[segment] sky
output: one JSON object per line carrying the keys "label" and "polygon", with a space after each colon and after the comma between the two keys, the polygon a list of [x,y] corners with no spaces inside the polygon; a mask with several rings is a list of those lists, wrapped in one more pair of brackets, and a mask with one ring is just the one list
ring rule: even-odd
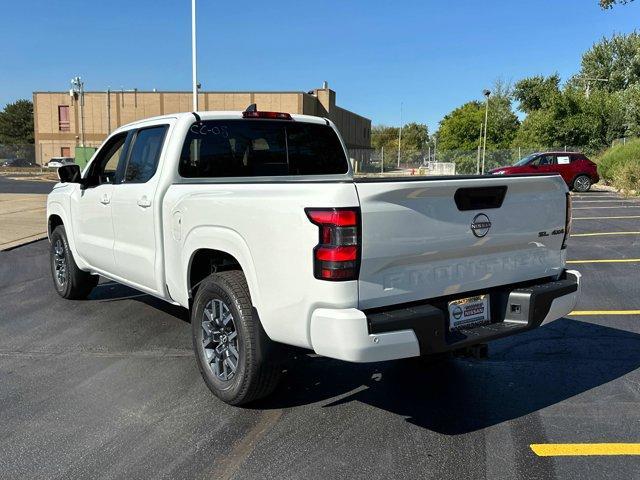
{"label": "sky", "polygon": [[[564,80],[579,70],[581,54],[602,37],[640,29],[640,1],[603,12],[595,0],[429,1],[326,0],[313,2],[280,0],[236,0],[230,1],[198,0],[198,76],[204,90],[255,91],[273,90],[306,91],[319,87],[325,79],[337,93],[337,104],[372,119],[374,124],[399,125],[401,102],[403,123],[415,121],[428,124],[432,132],[444,115],[465,102],[482,98],[482,91],[499,78],[510,83],[530,75],[559,73]],[[87,90],[126,89],[191,90],[191,0],[112,0],[106,1],[44,0],[0,0],[0,10],[4,19],[0,33],[0,107],[21,98],[31,98],[33,91],[67,91],[71,77],[82,75]]]}

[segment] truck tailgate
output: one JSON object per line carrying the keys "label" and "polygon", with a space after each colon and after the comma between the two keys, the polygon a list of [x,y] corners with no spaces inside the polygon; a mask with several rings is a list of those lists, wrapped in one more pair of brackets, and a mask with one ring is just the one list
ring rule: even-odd
{"label": "truck tailgate", "polygon": [[359,281],[359,308],[365,309],[452,295],[555,275],[563,271],[566,252],[561,249],[564,237],[567,187],[560,176],[531,176],[513,177],[491,177],[414,179],[357,179],[356,184],[362,211],[362,251]]}

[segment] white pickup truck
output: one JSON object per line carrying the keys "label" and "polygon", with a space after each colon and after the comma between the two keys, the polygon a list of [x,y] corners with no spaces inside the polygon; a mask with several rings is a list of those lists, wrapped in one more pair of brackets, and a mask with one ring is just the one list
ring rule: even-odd
{"label": "white pickup truck", "polygon": [[565,270],[566,244],[570,226],[570,197],[562,177],[553,175],[383,178],[354,178],[345,147],[332,121],[318,117],[257,111],[254,104],[244,112],[203,112],[161,116],[123,126],[110,135],[81,174],[77,164],[59,168],[60,180],[48,197],[47,210],[53,283],[60,296],[71,299],[87,298],[101,275],[190,310],[193,340],[198,366],[208,387],[226,403],[243,404],[272,392],[282,367],[281,344],[306,348],[324,356],[355,362],[375,362],[454,351],[534,328],[571,312],[580,292],[580,273]]}

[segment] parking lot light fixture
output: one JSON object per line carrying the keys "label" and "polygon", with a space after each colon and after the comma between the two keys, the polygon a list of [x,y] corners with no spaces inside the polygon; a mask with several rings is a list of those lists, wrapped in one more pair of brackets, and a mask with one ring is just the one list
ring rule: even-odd
{"label": "parking lot light fixture", "polygon": [[488,115],[489,99],[491,93],[487,88],[482,92],[486,99],[485,117],[484,126],[484,136],[482,154],[482,161],[481,174],[484,175],[485,171],[486,146],[487,136]]}
{"label": "parking lot light fixture", "polygon": [[192,85],[193,107],[194,112],[198,110],[198,93],[197,70],[197,61],[196,38],[196,0],[192,0]]}

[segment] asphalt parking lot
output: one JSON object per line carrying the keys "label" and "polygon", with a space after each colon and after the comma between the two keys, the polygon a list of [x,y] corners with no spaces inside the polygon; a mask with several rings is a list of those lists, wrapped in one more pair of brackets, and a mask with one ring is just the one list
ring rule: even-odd
{"label": "asphalt parking lot", "polygon": [[0,193],[15,193],[20,194],[24,193],[31,194],[49,194],[56,182],[55,181],[22,179],[17,180],[4,175],[0,175]]}
{"label": "asphalt parking lot", "polygon": [[[420,369],[405,362],[355,365],[302,354],[293,359],[276,395],[248,409],[226,406],[210,394],[201,379],[193,357],[186,312],[112,282],[103,281],[87,301],[65,301],[57,296],[50,283],[47,240],[0,253],[0,478],[219,478],[249,479],[326,478],[541,479],[640,478],[640,456],[553,456],[563,449],[558,444],[640,443],[640,200],[626,200],[606,191],[574,195],[574,221],[569,253],[572,266],[583,273],[583,293],[575,314],[528,333],[491,343],[487,360],[457,359]],[[552,456],[537,456],[530,445],[537,445]]]}

